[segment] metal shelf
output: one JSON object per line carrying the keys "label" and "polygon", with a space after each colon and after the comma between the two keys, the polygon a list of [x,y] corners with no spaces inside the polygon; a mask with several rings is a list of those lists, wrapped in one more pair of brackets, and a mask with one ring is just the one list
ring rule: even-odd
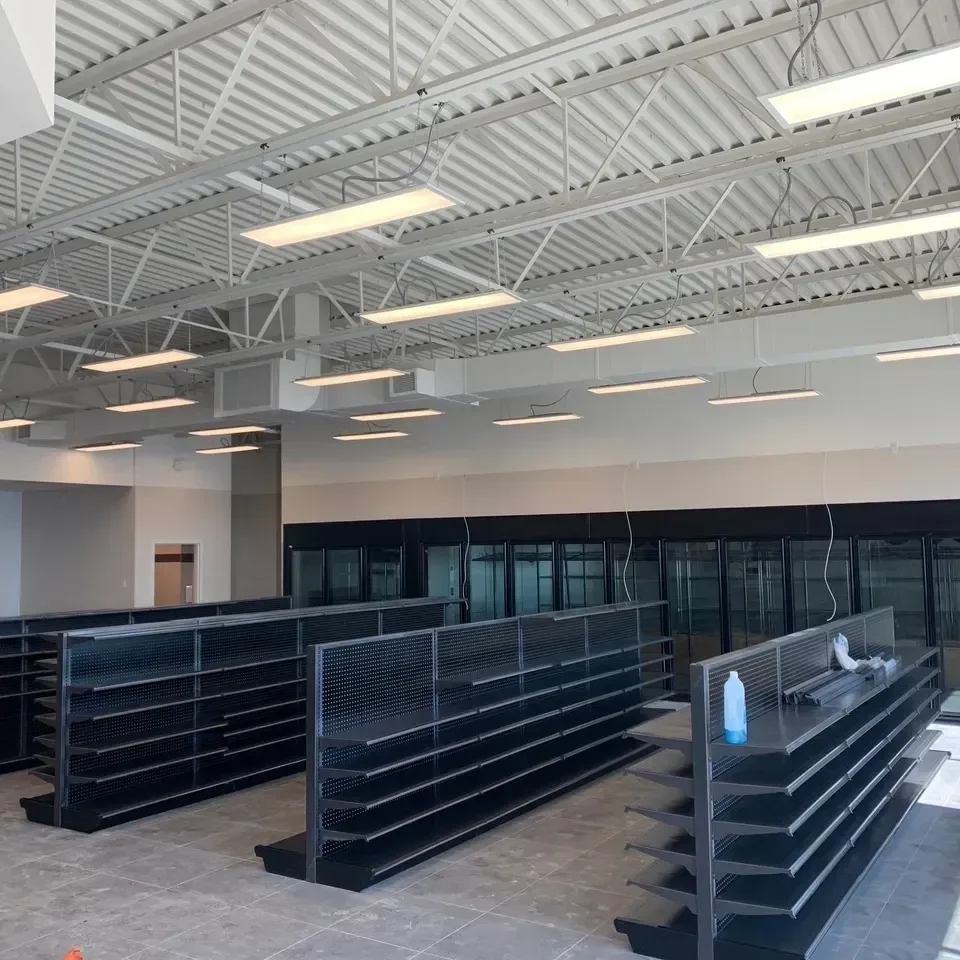
{"label": "metal shelf", "polygon": [[298,661],[303,659],[302,655],[290,655],[255,661],[246,661],[207,667],[200,669],[187,669],[159,675],[140,672],[121,674],[109,682],[67,683],[66,688],[69,693],[96,693],[136,686],[157,684],[172,680],[200,677],[252,668],[259,668],[272,665]]}
{"label": "metal shelf", "polygon": [[666,642],[662,638],[638,643],[602,645],[592,649],[587,653],[551,656],[526,662],[492,666],[484,669],[437,679],[438,684],[441,688],[482,685],[501,680],[510,679],[548,670],[564,667],[626,653],[634,653],[657,644]]}
{"label": "metal shelf", "polygon": [[[258,724],[252,726],[229,730],[224,735],[225,738],[229,738],[241,736],[260,731],[272,729],[276,727],[292,723],[298,723],[302,729],[306,718],[304,713],[297,715]],[[227,727],[226,722],[219,726]]]}
{"label": "metal shelf", "polygon": [[[642,762],[631,773],[669,789],[670,793],[630,807],[669,826],[628,843],[628,847],[661,861],[659,868],[630,881],[671,906],[664,921],[618,918],[616,928],[627,935],[635,951],[662,960],[797,960],[807,957],[917,793],[913,788],[929,779],[930,737],[923,729],[937,715],[939,700],[937,648],[894,646],[893,611],[886,607],[691,665],[691,707],[680,729],[671,729],[673,717],[660,718],[630,731],[635,737],[681,753]],[[890,676],[862,680],[829,702],[818,706],[783,706],[784,692],[831,669],[831,639],[840,631],[851,638],[851,653],[858,658],[895,651],[904,661]],[[728,744],[716,735],[723,729],[723,684],[733,668],[744,678],[749,716],[747,744]]]}
{"label": "metal shelf", "polygon": [[946,758],[945,753],[937,757],[934,751],[929,765],[921,771],[915,781],[911,773],[880,810],[848,852],[819,886],[796,916],[736,917],[720,931],[719,939],[731,947],[730,957],[741,955],[747,947],[766,947],[773,943],[785,954],[809,956],[833,918],[843,907],[859,880],[874,862],[929,780]]}
{"label": "metal shelf", "polygon": [[204,758],[225,754],[227,750],[224,746],[210,749],[181,754],[174,757],[157,759],[149,763],[139,763],[135,766],[129,766],[118,765],[114,767],[106,767],[87,773],[72,773],[68,771],[65,775],[65,779],[68,783],[89,784],[97,784],[116,780],[151,771],[158,770]]}
{"label": "metal shelf", "polygon": [[911,662],[903,661],[900,667],[882,681],[865,682],[862,688],[849,692],[822,706],[782,706],[752,718],[748,726],[747,742],[743,744],[728,744],[721,738],[711,742],[710,749],[712,756],[743,756],[774,753],[791,754],[855,710],[868,702],[936,654],[936,648],[925,648]]}
{"label": "metal shelf", "polygon": [[[167,707],[210,702],[237,695],[237,690],[226,691],[194,696],[178,696],[157,699],[149,703],[139,703],[128,707],[99,711],[81,710],[69,713],[66,718],[70,722],[93,722],[138,714]],[[304,678],[294,678],[287,680],[242,687],[243,693],[252,693],[264,690],[281,688],[306,683]]]}
{"label": "metal shelf", "polygon": [[[104,741],[94,744],[68,744],[65,749],[68,754],[89,755],[97,756],[107,753],[131,747],[144,745],[225,728],[228,725],[224,722],[211,722],[197,725],[192,724],[169,728],[156,733],[150,734],[133,735]],[[52,738],[49,746],[54,747]]]}
{"label": "metal shelf", "polygon": [[667,765],[662,762],[659,755],[644,760],[630,768],[627,772],[640,779],[644,779],[658,784],[682,791],[692,797],[693,785],[693,764],[682,754],[674,756],[672,751],[667,754],[674,760],[671,764]]}
{"label": "metal shelf", "polygon": [[885,735],[872,743],[868,760],[852,773],[847,759],[844,755],[836,759],[795,794],[790,796],[774,795],[745,798],[714,819],[714,831],[717,836],[780,834],[792,836],[812,817],[831,800],[831,809],[843,805],[845,794],[833,798],[846,788],[848,794],[861,780],[856,776],[861,770],[880,775],[885,767],[882,757],[874,756],[886,743]]}
{"label": "metal shelf", "polygon": [[916,735],[913,730],[902,733],[873,760],[863,766],[857,777],[795,835],[739,839],[715,858],[716,874],[731,873],[745,875],[763,875],[767,881],[771,875],[796,876],[821,848],[829,848],[839,834],[849,826],[852,833],[861,819],[852,817],[869,793],[889,774]]}
{"label": "metal shelf", "polygon": [[689,757],[691,754],[692,740],[690,712],[687,708],[656,717],[627,731],[627,735],[659,747],[670,750],[677,750]]}
{"label": "metal shelf", "polygon": [[[443,850],[448,848],[637,757],[643,749],[620,738],[620,742],[589,757],[579,756],[576,762],[535,778],[523,789],[512,787],[486,793],[438,813],[412,834],[391,834],[371,842],[357,842],[346,844],[318,861],[317,881],[354,889],[362,889]],[[257,847],[255,853],[264,859],[265,866],[272,872],[304,876],[304,863],[308,855],[304,833],[275,844]],[[293,861],[292,870],[287,858]]]}

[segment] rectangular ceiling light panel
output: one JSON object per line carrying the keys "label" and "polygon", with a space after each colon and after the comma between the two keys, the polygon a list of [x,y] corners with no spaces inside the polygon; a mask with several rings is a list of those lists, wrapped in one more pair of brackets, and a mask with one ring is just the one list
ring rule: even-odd
{"label": "rectangular ceiling light panel", "polygon": [[78,446],[73,448],[75,451],[84,452],[110,452],[127,450],[139,448],[143,445],[138,442],[125,442],[99,443]]}
{"label": "rectangular ceiling light panel", "polygon": [[355,441],[378,440],[408,437],[409,434],[399,431],[377,431],[373,432],[344,434],[335,435],[333,439],[341,441]]}
{"label": "rectangular ceiling light panel", "polygon": [[712,405],[732,405],[781,400],[807,398],[821,396],[815,389],[800,389],[797,390],[771,391],[759,393],[712,398],[707,401]]}
{"label": "rectangular ceiling light panel", "polygon": [[876,355],[876,359],[881,362],[889,362],[916,359],[920,359],[960,355],[960,344],[884,352]]}
{"label": "rectangular ceiling light panel", "polygon": [[952,44],[905,56],[841,74],[787,88],[762,98],[786,126],[792,127],[896,101],[900,101],[960,85],[960,44]]}
{"label": "rectangular ceiling light panel", "polygon": [[365,382],[402,376],[404,371],[391,368],[372,370],[362,370],[342,373],[321,375],[301,378],[293,381],[297,385],[312,387],[322,387]]}
{"label": "rectangular ceiling light panel", "polygon": [[416,186],[391,193],[355,201],[330,208],[258,226],[240,233],[246,238],[273,247],[281,247],[356,231],[449,208],[455,205],[457,201],[434,187]]}
{"label": "rectangular ceiling light panel", "polygon": [[920,287],[914,288],[914,295],[919,299],[924,301],[946,299],[960,297],[960,284],[952,284]]}
{"label": "rectangular ceiling light panel", "polygon": [[209,437],[239,435],[258,432],[266,432],[267,428],[262,426],[254,425],[247,426],[238,426],[211,428],[189,431],[190,435],[194,436]]}
{"label": "rectangular ceiling light panel", "polygon": [[236,445],[232,446],[226,446],[198,449],[197,454],[210,455],[232,454],[246,452],[252,452],[261,449],[258,445]]}
{"label": "rectangular ceiling light panel", "polygon": [[582,416],[571,413],[554,413],[552,414],[534,415],[522,417],[498,419],[492,422],[496,425],[505,426],[511,426],[555,423],[569,421],[581,420]]}
{"label": "rectangular ceiling light panel", "polygon": [[11,419],[0,420],[0,430],[12,429],[34,425],[36,421],[24,418],[9,418]]}
{"label": "rectangular ceiling light panel", "polygon": [[697,385],[708,382],[706,378],[699,376],[685,376],[624,383],[620,384],[608,384],[589,387],[588,392],[599,395],[606,395],[645,391]]}
{"label": "rectangular ceiling light panel", "polygon": [[169,409],[197,404],[196,400],[189,399],[182,397],[167,397],[158,399],[117,404],[106,407],[106,409],[115,412],[130,413]]}
{"label": "rectangular ceiling light panel", "polygon": [[441,410],[423,408],[395,411],[354,415],[349,418],[360,422],[370,422],[425,418],[443,415]]}
{"label": "rectangular ceiling light panel", "polygon": [[170,349],[162,351],[83,364],[83,369],[106,373],[117,372],[168,365],[199,358],[197,354],[177,349]]}
{"label": "rectangular ceiling light panel", "polygon": [[559,352],[572,352],[619,346],[629,344],[688,336],[698,332],[693,328],[683,323],[671,326],[655,327],[639,330],[547,344],[550,349]]}
{"label": "rectangular ceiling light panel", "polygon": [[749,245],[760,255],[769,259],[814,253],[947,231],[960,228],[960,208],[883,221],[873,221],[844,227],[833,230],[807,233],[785,238],[759,242]]}
{"label": "rectangular ceiling light panel", "polygon": [[6,312],[18,310],[66,298],[70,295],[59,290],[41,285],[40,284],[21,284],[4,289],[0,289],[0,312]]}
{"label": "rectangular ceiling light panel", "polygon": [[431,319],[500,308],[522,302],[520,297],[510,291],[502,290],[424,302],[359,314],[370,323],[388,325],[426,319]]}

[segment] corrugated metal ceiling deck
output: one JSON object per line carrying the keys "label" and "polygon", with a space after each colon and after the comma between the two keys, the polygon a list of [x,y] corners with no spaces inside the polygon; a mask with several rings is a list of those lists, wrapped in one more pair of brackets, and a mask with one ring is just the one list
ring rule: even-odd
{"label": "corrugated metal ceiling deck", "polygon": [[[789,153],[792,139],[767,118],[755,95],[782,86],[802,17],[788,3],[724,3],[674,29],[615,43],[589,56],[554,63],[530,76],[473,89],[444,107],[444,121],[536,95],[540,91],[718,37],[735,38],[748,24],[788,17],[790,30],[672,67],[664,79],[657,70],[570,99],[570,184],[584,187],[603,169],[602,182],[640,175],[652,184],[684,166],[720,167],[732,156],[763,155],[771,142]],[[289,0],[256,17],[181,50],[183,145],[194,148],[239,59],[249,55],[200,151],[212,157],[363,106],[391,88],[388,1]],[[653,266],[661,263],[663,211],[657,200],[561,223],[530,267],[522,290],[556,294],[550,314],[535,304],[404,333],[406,346],[465,338],[460,349],[518,349],[572,334],[578,327],[557,327],[557,317],[603,317],[631,305],[625,326],[642,324],[672,303],[678,280],[667,272],[641,282],[617,263],[645,254]],[[107,247],[85,242],[47,267],[66,287],[101,301],[125,293],[146,244],[163,257],[147,261],[128,297],[128,306],[140,307],[227,273],[227,212],[223,205],[163,225],[158,238],[135,221],[218,195],[231,186],[222,179],[191,181],[83,218],[81,228],[96,233],[123,226],[125,248],[114,247],[112,289],[107,286]],[[688,319],[890,288],[890,269],[868,264],[856,250],[798,258],[778,284],[783,264],[758,261],[716,268],[701,249],[766,229],[785,184],[783,174],[770,170],[744,177],[732,190],[691,252],[707,265],[685,261],[679,304],[670,317]],[[429,90],[422,106],[397,118],[248,166],[251,177],[272,177],[420,130],[419,145],[434,111],[430,83],[646,6],[623,0],[466,0],[419,83]],[[442,130],[424,172],[442,155],[440,182],[463,202],[455,211],[419,218],[407,226],[403,242],[419,243],[478,216],[537,200],[563,194],[563,109],[548,100],[547,105],[452,136]],[[140,146],[63,115],[54,127],[22,141],[23,205],[36,220],[156,177],[176,165]],[[836,73],[902,51],[960,40],[960,11],[955,0],[919,5],[919,0],[861,3],[854,13],[826,18],[806,59],[808,72]],[[68,78],[225,6],[216,0],[58,0],[57,76]],[[173,139],[172,58],[164,56],[88,91],[85,104],[167,140]],[[819,196],[838,194],[865,205],[865,153],[856,151],[796,168],[785,221],[802,219]],[[401,89],[411,81],[455,6],[452,0],[397,0],[397,62]],[[868,153],[872,204],[893,205],[942,140],[938,134],[877,146]],[[235,272],[259,270],[358,249],[350,237],[277,250],[234,241]],[[667,200],[669,242],[683,247],[734,174]],[[53,237],[61,247],[77,234],[67,227],[2,243],[7,276],[36,276]],[[500,271],[509,285],[523,272],[548,230],[521,226],[499,239]],[[933,197],[960,189],[960,137],[915,184],[912,196]],[[38,333],[86,318],[90,306],[68,301],[32,310],[22,333]],[[486,280],[494,277],[493,243],[472,239],[440,254]],[[296,198],[324,205],[339,203],[344,164],[337,171],[289,187]],[[276,200],[248,194],[231,205],[234,231],[278,215]],[[372,263],[364,272],[365,298],[379,302],[394,280],[391,265]],[[349,311],[359,307],[359,277],[350,271],[324,282]],[[470,285],[415,263],[405,278],[430,278],[442,296],[465,291]],[[377,165],[380,175],[399,175],[420,155],[420,147],[385,153]],[[911,243],[892,243],[872,251],[880,261],[895,259],[905,281],[914,251]],[[660,89],[620,151],[608,159],[611,148],[653,87]],[[163,336],[166,320],[123,333],[134,343]],[[226,337],[192,327],[190,341],[226,349]],[[0,178],[0,207],[13,210],[13,179]],[[211,313],[197,309],[186,318],[213,328]],[[369,348],[357,341],[332,348],[359,355]],[[585,282],[605,284],[600,291],[577,292]],[[570,271],[584,271],[564,297]],[[170,342],[184,344],[189,332],[182,327]],[[934,238],[916,245],[928,259]],[[373,172],[369,161],[349,172]],[[11,147],[0,152],[9,165]]]}

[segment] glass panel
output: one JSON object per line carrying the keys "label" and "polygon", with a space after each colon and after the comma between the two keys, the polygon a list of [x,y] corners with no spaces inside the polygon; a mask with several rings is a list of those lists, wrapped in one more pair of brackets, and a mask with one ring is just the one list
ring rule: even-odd
{"label": "glass panel", "polygon": [[733,648],[744,647],[785,635],[782,541],[728,541],[727,546],[727,562],[731,640]]}
{"label": "glass panel", "polygon": [[960,539],[954,538],[934,539],[933,548],[936,583],[935,588],[935,599],[938,635],[943,644],[944,685],[947,690],[954,690],[960,687]]}
{"label": "glass panel", "polygon": [[921,539],[905,538],[901,539],[863,539],[859,541],[859,550],[862,608],[866,611],[877,607],[892,606],[894,610],[895,635],[898,639],[919,640],[926,638],[922,544]]}
{"label": "glass panel", "polygon": [[605,575],[604,548],[602,543],[563,543],[562,548],[563,571],[562,576],[562,604],[564,609],[601,605],[605,602]]}
{"label": "glass panel", "polygon": [[674,640],[675,688],[680,691],[689,690],[689,664],[721,654],[721,619],[719,585],[719,564],[718,547],[715,541],[695,542],[666,542],[668,601],[670,633]]}
{"label": "glass panel", "polygon": [[373,547],[368,549],[368,600],[375,601],[399,599],[402,595],[401,560],[401,547]]}
{"label": "glass panel", "polygon": [[[829,563],[826,558],[830,540],[805,540],[793,539],[790,546],[792,561],[794,628],[800,630],[822,625],[830,620],[849,616],[852,609],[852,573],[849,541],[845,539],[835,540],[830,550]],[[833,617],[834,597],[836,602],[836,613]],[[825,572],[830,589],[825,582]]]}
{"label": "glass panel", "polygon": [[[615,602],[624,602],[630,599],[643,602],[661,600],[659,548],[656,542],[634,543],[631,552],[629,542],[614,542],[612,548]],[[641,629],[645,635],[657,635],[662,633],[662,607],[641,612]],[[629,550],[630,560],[626,562]]]}
{"label": "glass panel", "polygon": [[476,621],[501,618],[505,616],[505,549],[503,545],[471,545],[469,556],[469,620]]}
{"label": "glass panel", "polygon": [[513,548],[514,582],[514,603],[516,616],[553,610],[553,547],[551,543],[541,544],[517,544]]}
{"label": "glass panel", "polygon": [[326,590],[327,602],[331,604],[357,602],[361,601],[361,585],[360,556],[361,552],[359,548],[327,549],[326,554]]}
{"label": "glass panel", "polygon": [[[462,594],[462,583],[463,573],[461,563],[461,549],[459,545],[430,545],[425,548],[426,568],[426,592],[428,597],[442,597],[459,598]],[[447,611],[448,622],[459,622],[462,610],[457,606]]]}
{"label": "glass panel", "polygon": [[323,605],[324,565],[324,552],[320,550],[294,550],[292,557],[292,591],[294,608]]}

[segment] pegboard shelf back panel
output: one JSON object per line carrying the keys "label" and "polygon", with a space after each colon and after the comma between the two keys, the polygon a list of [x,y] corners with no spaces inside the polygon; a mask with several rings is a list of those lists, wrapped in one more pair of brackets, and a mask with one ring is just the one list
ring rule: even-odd
{"label": "pegboard shelf back panel", "polygon": [[658,604],[633,603],[448,627],[330,645],[311,650],[307,668],[308,758],[305,834],[256,849],[270,871],[355,890],[362,889],[645,753],[647,749],[624,737],[625,731],[649,715],[648,704],[670,692],[670,640],[641,633],[641,610]]}
{"label": "pegboard shelf back panel", "polygon": [[45,782],[49,782],[46,767],[51,755],[45,743],[37,744],[35,739],[51,726],[48,711],[57,709],[42,701],[57,686],[56,634],[67,630],[161,622],[188,616],[215,616],[290,609],[293,600],[287,596],[205,604],[38,615],[0,620],[0,773],[37,766]]}
{"label": "pegboard shelf back panel", "polygon": [[[669,724],[662,718],[629,731],[638,741],[653,743],[677,759],[671,764],[641,762],[638,779],[656,785],[644,794],[642,807],[666,826],[632,847],[658,863],[630,882],[656,895],[668,909],[615,920],[616,930],[627,935],[634,952],[660,960],[796,960],[810,957],[835,917],[947,755],[930,749],[938,735],[927,728],[940,713],[939,648],[896,642],[891,608],[882,608],[705,661],[691,666],[691,707]],[[879,655],[899,661],[891,671],[848,677],[823,704],[787,705],[784,693],[814,678],[831,679],[832,641],[841,632],[850,639],[850,654],[859,660]],[[723,686],[731,670],[737,670],[747,692],[748,736],[743,745],[723,742]]]}
{"label": "pegboard shelf back panel", "polygon": [[29,819],[87,833],[298,772],[305,765],[306,665],[308,651],[316,646],[390,629],[397,623],[443,625],[458,601],[427,598],[306,609],[246,610],[242,613],[80,628],[52,635],[57,655],[47,681],[56,697],[45,698],[46,730],[37,746],[43,753],[42,775],[55,786],[52,794],[20,800]]}

